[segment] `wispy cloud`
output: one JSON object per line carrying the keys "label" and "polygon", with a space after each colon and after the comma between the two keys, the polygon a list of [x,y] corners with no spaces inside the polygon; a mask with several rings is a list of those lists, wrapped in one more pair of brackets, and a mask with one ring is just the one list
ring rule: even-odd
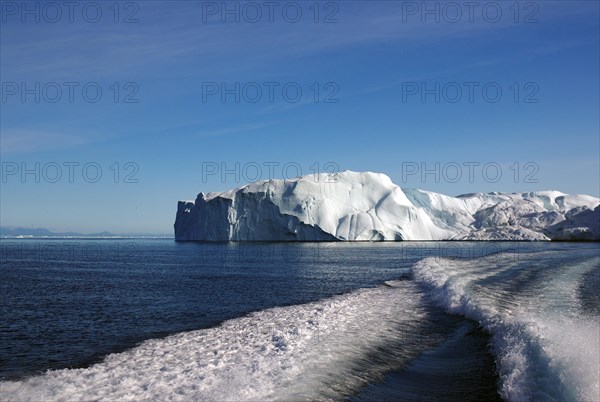
{"label": "wispy cloud", "polygon": [[[422,24],[417,16],[403,22],[401,6],[392,2],[356,2],[340,3],[340,22],[335,24],[316,24],[308,19],[297,24],[283,23],[203,23],[199,5],[187,2],[143,2],[139,23],[133,24],[68,24],[49,27],[43,24],[15,24],[2,27],[2,67],[4,78],[45,77],[56,79],[72,77],[100,79],[116,75],[136,75],[193,62],[197,71],[243,70],[292,57],[304,57],[347,47],[383,41],[403,41],[407,47],[465,37],[475,40],[482,35],[503,30],[512,25],[512,18],[504,18],[498,23],[489,23],[478,18],[474,22]],[[555,12],[544,5],[544,18],[553,18]]]}
{"label": "wispy cloud", "polygon": [[27,130],[2,130],[0,133],[0,150],[2,154],[24,153],[53,150],[78,146],[82,145],[90,141],[82,136],[77,136],[69,134],[56,132],[33,131]]}
{"label": "wispy cloud", "polygon": [[252,123],[233,126],[223,127],[218,129],[212,130],[204,130],[196,132],[191,136],[196,137],[211,137],[238,134],[246,132],[253,131],[274,126],[276,124],[271,122],[272,123]]}

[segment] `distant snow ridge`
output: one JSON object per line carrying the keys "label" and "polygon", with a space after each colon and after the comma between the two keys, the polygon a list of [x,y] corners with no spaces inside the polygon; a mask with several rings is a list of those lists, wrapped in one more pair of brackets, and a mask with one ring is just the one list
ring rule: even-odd
{"label": "distant snow ridge", "polygon": [[179,201],[175,224],[175,236],[177,241],[337,241],[452,240],[600,240],[600,199],[585,195],[570,195],[555,191],[545,191],[522,193],[474,193],[454,197],[416,189],[403,189],[393,183],[387,175],[377,173],[345,171],[333,174],[312,174],[289,180],[275,180],[261,181],[220,193],[200,193],[195,201]]}

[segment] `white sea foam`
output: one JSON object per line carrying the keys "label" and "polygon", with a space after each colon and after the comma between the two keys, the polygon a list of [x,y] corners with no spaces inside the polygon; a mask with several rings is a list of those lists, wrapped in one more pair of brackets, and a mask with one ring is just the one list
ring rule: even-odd
{"label": "white sea foam", "polygon": [[[586,262],[560,266],[550,269],[551,259],[540,254],[530,255],[522,255],[519,259],[528,259],[532,262],[546,258],[546,265],[540,262],[537,267],[530,264],[521,265],[511,256],[498,255],[493,262],[487,258],[484,265],[481,260],[462,261],[448,259],[428,258],[421,261],[413,268],[415,280],[428,288],[430,296],[451,313],[459,314],[476,320],[492,334],[492,351],[495,355],[501,382],[501,395],[509,401],[542,400],[571,400],[600,401],[600,322],[597,316],[582,317],[578,311],[577,287],[580,276],[592,269],[598,269],[599,259],[593,259]],[[537,285],[521,293],[517,289],[519,276],[538,275],[533,282]]]}
{"label": "white sea foam", "polygon": [[[406,281],[391,281],[385,286],[365,289],[307,304],[274,308],[257,312],[244,317],[227,321],[214,328],[183,333],[156,340],[150,340],[129,351],[110,355],[102,362],[88,368],[48,371],[45,375],[0,384],[2,399],[6,401],[89,400],[261,400],[270,399],[299,400],[336,398],[355,391],[373,378],[362,370],[365,366],[384,371],[386,358],[390,364],[397,364],[399,357],[389,345],[402,345],[402,335],[417,331],[424,318],[421,296],[410,289],[413,285]],[[379,355],[377,365],[369,360]]]}

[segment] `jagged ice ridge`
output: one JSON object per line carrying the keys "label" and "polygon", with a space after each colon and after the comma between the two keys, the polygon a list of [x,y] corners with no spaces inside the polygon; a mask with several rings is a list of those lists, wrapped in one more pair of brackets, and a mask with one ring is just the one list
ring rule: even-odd
{"label": "jagged ice ridge", "polygon": [[175,225],[175,236],[177,241],[387,241],[410,240],[600,240],[600,199],[586,195],[570,195],[555,191],[545,191],[518,193],[473,193],[453,197],[423,190],[399,188],[386,174],[345,171],[333,174],[312,174],[289,180],[272,180],[260,181],[224,192],[200,193],[195,201],[179,201]]}

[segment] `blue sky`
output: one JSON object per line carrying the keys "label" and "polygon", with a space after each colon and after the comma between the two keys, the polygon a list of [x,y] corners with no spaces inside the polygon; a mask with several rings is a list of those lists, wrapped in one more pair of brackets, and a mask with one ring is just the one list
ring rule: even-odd
{"label": "blue sky", "polygon": [[[0,122],[2,167],[1,224],[7,226],[44,227],[55,230],[171,233],[178,199],[194,199],[198,192],[223,190],[244,184],[247,178],[276,178],[333,169],[384,172],[400,185],[456,195],[468,192],[558,190],[569,193],[600,194],[599,59],[599,2],[587,1],[503,2],[479,2],[480,6],[470,11],[464,2],[457,2],[460,16],[444,2],[430,2],[425,6],[440,13],[426,14],[421,2],[363,1],[321,2],[316,15],[313,2],[280,3],[273,11],[271,22],[263,3],[227,3],[240,14],[225,14],[220,2],[158,1],[119,2],[116,16],[114,2],[97,2],[85,9],[73,9],[72,22],[64,5],[60,16],[45,2],[27,2],[34,14],[23,14],[22,2],[3,3],[0,28],[2,97]],[[240,177],[221,175],[222,168],[237,171]],[[420,175],[423,168],[440,174]],[[251,7],[262,6],[260,18]],[[468,163],[475,163],[469,180]],[[23,174],[23,167],[37,173]]]}

